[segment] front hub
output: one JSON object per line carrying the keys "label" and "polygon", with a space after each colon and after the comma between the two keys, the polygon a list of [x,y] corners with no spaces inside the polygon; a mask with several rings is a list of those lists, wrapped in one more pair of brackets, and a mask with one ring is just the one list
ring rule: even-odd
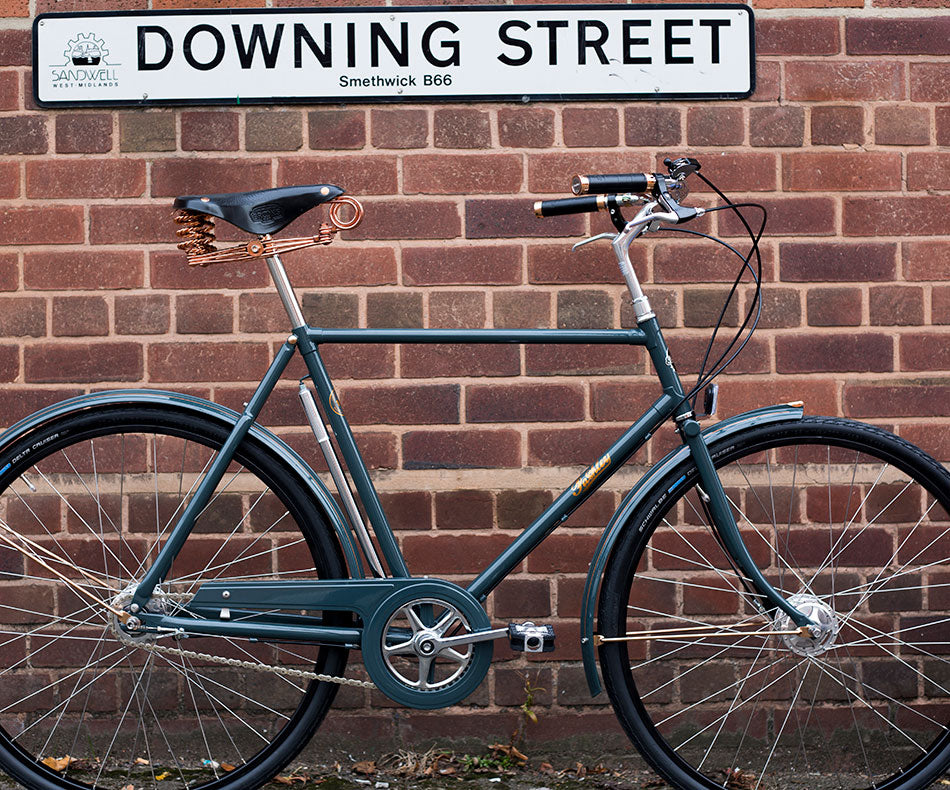
{"label": "front hub", "polygon": [[[816,656],[827,652],[834,644],[840,628],[840,620],[835,612],[827,602],[810,593],[798,593],[787,598],[789,603],[817,624],[817,628],[812,627],[812,637],[798,634],[786,634],[782,638],[787,647],[794,653],[804,656]],[[776,619],[776,628],[780,631],[795,631],[796,627],[790,616],[783,613]]]}

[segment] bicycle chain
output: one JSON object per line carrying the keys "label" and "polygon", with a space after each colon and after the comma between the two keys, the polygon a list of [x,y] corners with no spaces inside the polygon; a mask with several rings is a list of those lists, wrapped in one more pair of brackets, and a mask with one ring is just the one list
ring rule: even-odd
{"label": "bicycle chain", "polygon": [[134,643],[137,648],[150,652],[166,654],[203,661],[217,663],[231,667],[247,669],[311,680],[375,689],[375,684],[371,682],[302,670],[288,668],[231,658],[226,658],[204,653],[154,644],[140,643]]}

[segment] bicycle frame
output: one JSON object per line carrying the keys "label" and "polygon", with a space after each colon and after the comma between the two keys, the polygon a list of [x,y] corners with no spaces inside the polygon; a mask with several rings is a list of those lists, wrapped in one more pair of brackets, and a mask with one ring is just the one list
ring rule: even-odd
{"label": "bicycle frame", "polygon": [[[390,579],[319,581],[293,585],[297,591],[275,599],[275,590],[290,586],[279,582],[230,584],[230,588],[242,588],[240,597],[228,601],[229,606],[272,608],[348,609],[366,616],[396,582],[412,580],[347,421],[340,408],[328,373],[318,350],[321,343],[489,344],[494,343],[545,344],[615,344],[646,347],[662,388],[659,398],[573,484],[562,492],[466,589],[481,602],[514,568],[637,451],[668,418],[672,417],[700,472],[711,521],[736,564],[769,603],[790,615],[797,626],[807,626],[811,621],[787,602],[764,578],[747,551],[664,340],[658,321],[648,307],[635,329],[618,330],[502,329],[445,330],[441,329],[324,329],[307,326],[278,256],[266,259],[279,293],[295,329],[283,344],[166,542],[134,593],[130,609],[148,626],[192,632],[357,645],[359,630],[328,627],[290,615],[274,615],[266,622],[201,621],[144,612],[154,588],[164,580],[202,509],[206,506],[232,458],[295,352],[300,351],[367,515],[390,573]],[[193,602],[199,609],[213,604],[217,585],[210,583],[201,587]],[[230,599],[235,590],[228,590],[223,597]]]}

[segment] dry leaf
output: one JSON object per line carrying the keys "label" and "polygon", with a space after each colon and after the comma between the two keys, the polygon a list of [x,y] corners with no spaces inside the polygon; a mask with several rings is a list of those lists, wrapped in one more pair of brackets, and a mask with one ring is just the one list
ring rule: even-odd
{"label": "dry leaf", "polygon": [[587,770],[585,766],[580,762],[576,762],[575,767],[575,772],[578,778],[584,778],[587,774]]}
{"label": "dry leaf", "polygon": [[147,766],[150,765],[150,762],[144,758],[135,758],[135,763],[139,765]]}
{"label": "dry leaf", "polygon": [[42,763],[53,770],[60,772],[66,770],[67,767],[77,760],[67,755],[61,758],[48,757],[42,760]]}
{"label": "dry leaf", "polygon": [[235,770],[235,766],[228,763],[221,763],[220,766],[223,771],[228,772]]}
{"label": "dry leaf", "polygon": [[539,771],[543,773],[553,773],[553,766],[548,762],[542,762],[539,766]]}
{"label": "dry leaf", "polygon": [[354,764],[353,767],[354,772],[363,775],[372,775],[376,773],[376,766],[375,761],[362,761]]}
{"label": "dry leaf", "polygon": [[287,776],[279,776],[275,778],[275,781],[280,784],[289,785],[296,783],[300,783],[305,784],[309,779],[309,777],[305,775],[292,774]]}
{"label": "dry leaf", "polygon": [[167,771],[160,774],[155,777],[156,781],[161,781],[167,778],[171,775],[170,772],[167,772]]}
{"label": "dry leaf", "polygon": [[135,790],[134,785],[130,784],[127,785],[120,789],[122,790]]}

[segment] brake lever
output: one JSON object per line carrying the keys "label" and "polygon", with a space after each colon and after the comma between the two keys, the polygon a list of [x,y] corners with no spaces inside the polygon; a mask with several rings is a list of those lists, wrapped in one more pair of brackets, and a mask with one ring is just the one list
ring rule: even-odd
{"label": "brake lever", "polygon": [[575,251],[581,247],[600,240],[608,240],[612,242],[616,238],[618,234],[614,234],[607,232],[605,232],[583,240],[574,244],[571,251]]}

